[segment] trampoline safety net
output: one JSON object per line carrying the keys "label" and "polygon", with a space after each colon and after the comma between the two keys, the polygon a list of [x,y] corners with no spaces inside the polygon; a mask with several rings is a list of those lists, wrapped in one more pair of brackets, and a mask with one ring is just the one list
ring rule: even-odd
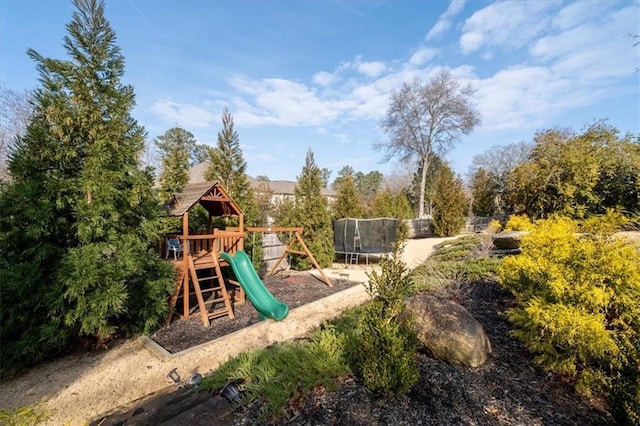
{"label": "trampoline safety net", "polygon": [[333,221],[334,239],[334,247],[336,252],[347,255],[352,254],[381,254],[390,253],[397,238],[397,219],[393,218],[384,218],[362,219],[345,218]]}

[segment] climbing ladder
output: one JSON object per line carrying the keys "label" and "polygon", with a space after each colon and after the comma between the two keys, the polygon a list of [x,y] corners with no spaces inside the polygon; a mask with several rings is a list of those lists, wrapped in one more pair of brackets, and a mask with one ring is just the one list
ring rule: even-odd
{"label": "climbing ladder", "polygon": [[[205,326],[209,326],[212,319],[227,315],[230,319],[234,317],[232,305],[221,270],[217,251],[213,248],[208,253],[199,256],[191,254],[186,254],[187,271],[183,270],[185,266],[181,266],[181,274],[182,278],[178,284],[175,291],[170,300],[170,311],[172,312],[181,293],[183,298],[183,317],[191,316],[197,309]],[[190,307],[190,298],[195,295],[197,302],[197,307]],[[190,292],[190,283],[194,290]],[[167,323],[171,321],[169,316]]]}
{"label": "climbing ladder", "polygon": [[[359,252],[361,251],[362,247],[358,225],[358,221],[356,219],[355,226],[354,236],[353,249],[355,251],[351,252],[345,253],[346,260],[348,264],[353,265],[357,265],[359,260]],[[346,233],[346,226],[345,231]]]}

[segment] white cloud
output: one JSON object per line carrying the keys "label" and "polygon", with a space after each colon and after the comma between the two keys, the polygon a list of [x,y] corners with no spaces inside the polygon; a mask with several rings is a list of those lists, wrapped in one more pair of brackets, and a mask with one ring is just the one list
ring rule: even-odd
{"label": "white cloud", "polygon": [[303,84],[283,79],[274,79],[250,80],[243,78],[234,78],[231,82],[232,86],[239,92],[248,95],[253,99],[249,102],[237,98],[233,109],[237,111],[234,116],[235,121],[244,125],[264,125],[268,124],[288,126],[303,125],[319,125],[335,118],[340,110],[340,105],[330,101],[322,101],[315,92]]}
{"label": "white cloud", "polygon": [[386,66],[383,62],[377,61],[375,62],[363,62],[357,63],[356,67],[357,71],[366,76],[374,78],[382,74],[386,70]]}
{"label": "white cloud", "polygon": [[436,23],[426,35],[426,39],[430,40],[442,34],[448,30],[451,26],[451,20],[463,10],[466,0],[453,0],[450,4],[446,11],[441,15]]}
{"label": "white cloud", "polygon": [[[467,52],[479,50],[480,56],[506,63],[483,79],[479,78],[471,62],[450,69],[454,77],[464,84],[470,81],[477,89],[474,100],[482,115],[482,130],[490,132],[505,129],[532,129],[544,124],[570,109],[591,105],[621,89],[619,82],[635,70],[637,58],[629,42],[620,35],[632,32],[637,25],[634,6],[623,8],[617,12],[590,17],[575,7],[560,18],[554,2],[507,2],[493,4],[477,12],[465,22],[460,43]],[[442,62],[434,67],[433,58],[443,56],[438,49],[420,47],[404,62],[363,61],[361,56],[337,64],[333,72],[319,71],[307,82],[282,79],[253,79],[239,75],[229,81],[233,91],[225,96],[225,104],[231,105],[236,123],[243,126],[318,126],[317,132],[332,136],[341,141],[350,140],[349,133],[342,133],[341,126],[347,123],[371,123],[372,127],[387,113],[389,94],[404,82],[418,78],[426,82],[438,71],[446,67]],[[201,125],[214,122],[216,118],[202,108],[161,100],[155,110],[170,122],[191,120]],[[489,47],[509,47],[515,49],[524,43],[529,49],[511,57]]]}
{"label": "white cloud", "polygon": [[152,113],[156,114],[164,121],[172,125],[176,124],[186,128],[202,128],[210,126],[216,119],[216,115],[209,109],[195,105],[175,102],[168,99],[161,99],[153,104],[150,109]]}
{"label": "white cloud", "polygon": [[468,31],[461,36],[460,42],[461,48],[463,52],[471,52],[479,49],[483,43],[485,39],[484,35],[480,32],[474,32]]}
{"label": "white cloud", "polygon": [[579,1],[570,4],[563,8],[553,17],[552,22],[553,26],[563,30],[569,29],[585,21],[585,20],[597,17],[607,13],[607,7],[606,2],[602,2],[592,1],[588,2],[584,1]]}
{"label": "white cloud", "polygon": [[439,53],[438,49],[426,48],[421,48],[414,52],[409,61],[410,64],[416,66],[421,66],[430,60],[436,57]]}
{"label": "white cloud", "polygon": [[548,62],[555,71],[563,75],[572,76],[579,81],[594,83],[593,80],[624,77],[638,65],[638,56],[633,54],[629,43],[625,43],[623,35],[637,31],[638,17],[633,14],[638,10],[631,6],[613,13],[605,14],[580,22],[574,19],[572,28],[542,37],[532,47],[530,52],[534,59]]}
{"label": "white cloud", "polygon": [[313,74],[312,80],[314,83],[323,86],[328,86],[333,84],[339,81],[339,77],[334,74],[323,71]]}
{"label": "white cloud", "polygon": [[494,3],[476,12],[467,19],[463,27],[460,42],[460,47],[465,54],[478,50],[483,46],[494,46],[518,49],[525,45],[529,42],[546,28],[551,18],[547,12],[556,6],[557,2],[549,1],[533,1],[517,1]]}
{"label": "white cloud", "polygon": [[583,84],[571,74],[564,74],[551,68],[540,66],[519,66],[502,70],[490,78],[477,82],[477,103],[483,119],[483,126],[491,130],[534,128],[541,125],[551,118],[568,109],[589,105],[607,95],[607,91]]}

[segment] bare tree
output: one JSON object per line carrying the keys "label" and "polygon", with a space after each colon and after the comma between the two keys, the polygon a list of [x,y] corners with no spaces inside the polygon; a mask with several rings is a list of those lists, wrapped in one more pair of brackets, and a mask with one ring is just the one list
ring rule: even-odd
{"label": "bare tree", "polygon": [[493,146],[483,153],[475,156],[472,161],[472,165],[468,176],[470,181],[479,169],[483,169],[487,173],[491,180],[495,193],[493,194],[500,209],[504,208],[502,199],[507,187],[507,182],[509,174],[519,165],[529,160],[529,157],[533,148],[533,143],[522,141],[502,146]]}
{"label": "bare tree", "polygon": [[0,85],[0,181],[4,180],[8,175],[7,168],[7,162],[11,147],[15,138],[23,135],[33,114],[33,107],[31,103],[32,93],[26,90],[19,92],[8,89]]}
{"label": "bare tree", "polygon": [[404,83],[400,89],[392,93],[386,118],[381,122],[381,128],[389,137],[389,141],[376,144],[375,147],[386,151],[385,162],[398,155],[403,161],[413,158],[418,158],[422,166],[419,201],[419,217],[424,215],[425,196],[424,194],[429,163],[433,154],[443,154],[459,141],[461,135],[469,133],[480,121],[479,113],[471,104],[471,98],[475,91],[470,84],[462,86],[448,71],[444,70],[435,75],[429,83],[424,84],[416,78],[412,83]]}

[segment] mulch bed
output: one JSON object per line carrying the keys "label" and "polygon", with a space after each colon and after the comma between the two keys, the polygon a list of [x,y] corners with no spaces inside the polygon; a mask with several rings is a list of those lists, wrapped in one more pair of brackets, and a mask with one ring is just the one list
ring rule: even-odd
{"label": "mulch bed", "polygon": [[[496,283],[480,282],[471,285],[460,301],[485,328],[491,342],[493,351],[486,363],[476,369],[452,366],[421,354],[417,357],[421,377],[407,396],[395,399],[374,394],[352,377],[342,378],[340,389],[334,392],[317,389],[309,395],[300,396],[291,402],[285,418],[277,420],[275,424],[300,425],[557,425],[609,425],[616,424],[598,399],[589,400],[576,394],[570,383],[560,377],[542,372],[532,361],[532,356],[522,344],[509,335],[510,324],[497,313],[505,310],[513,300]],[[234,425],[252,424],[259,414],[259,404],[234,417]]]}
{"label": "mulch bed", "polygon": [[[227,316],[213,319],[209,328],[204,326],[199,315],[197,314],[187,319],[175,320],[168,326],[159,330],[150,337],[172,354],[200,344],[211,341],[259,322],[258,314],[248,299],[242,304],[235,304],[234,309],[234,318],[231,319]],[[328,286],[315,276],[308,272],[287,271],[263,278],[263,282],[275,298],[285,303],[292,309],[320,299],[349,288],[358,283],[341,280],[332,280],[333,287]]]}
{"label": "mulch bed", "polygon": [[[616,425],[606,409],[606,404],[597,398],[589,399],[577,395],[568,380],[543,372],[533,362],[533,357],[523,345],[509,335],[510,325],[499,313],[507,309],[514,300],[494,282],[478,282],[469,285],[467,291],[463,292],[460,301],[484,327],[490,339],[493,351],[485,364],[476,369],[452,366],[420,353],[417,360],[421,376],[407,396],[400,398],[390,398],[372,393],[353,377],[340,378],[340,389],[331,393],[320,387],[307,395],[298,395],[291,401],[284,418],[273,421],[274,424],[301,425],[521,425]],[[236,319],[223,318],[214,320],[210,328],[203,327],[199,317],[174,322],[154,335],[153,339],[173,352],[222,336],[259,321],[256,310],[248,302],[236,307]],[[265,283],[274,296],[294,308],[342,290],[354,284],[335,282],[332,289],[308,273],[288,272],[265,278]],[[260,404],[253,404],[225,418],[220,424],[248,425],[256,423],[260,413]],[[180,415],[173,420],[182,421]]]}

